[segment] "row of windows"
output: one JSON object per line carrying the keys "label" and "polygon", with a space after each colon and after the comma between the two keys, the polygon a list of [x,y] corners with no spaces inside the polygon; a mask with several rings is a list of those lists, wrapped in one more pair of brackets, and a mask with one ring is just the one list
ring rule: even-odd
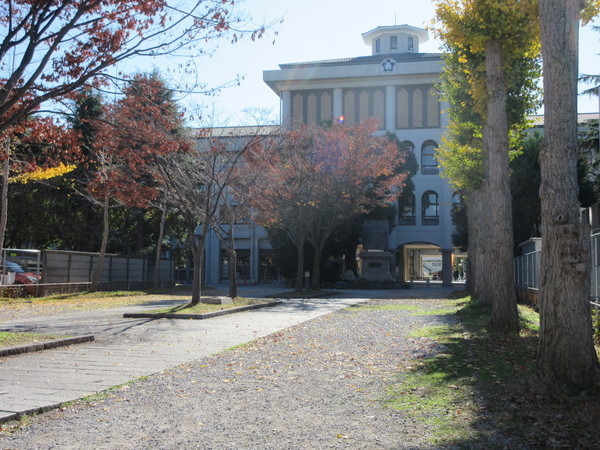
{"label": "row of windows", "polygon": [[[430,190],[423,193],[421,197],[421,225],[427,226],[430,225],[439,225],[439,195],[434,191]],[[399,225],[417,225],[416,197],[413,193],[398,200],[398,211],[399,215],[398,220]],[[453,205],[459,205],[461,201],[461,195],[456,193],[452,197]]]}
{"label": "row of windows", "polygon": [[[440,128],[440,107],[437,89],[429,86],[415,86],[413,87],[397,87],[395,92],[396,100],[396,129],[429,128]],[[342,109],[344,122],[352,126],[369,118],[375,118],[381,130],[385,128],[385,117],[386,101],[385,88],[361,88],[357,89],[343,89],[342,94]],[[293,122],[307,124],[320,124],[333,120],[333,90],[300,91],[292,91],[292,98],[291,113]]]}
{"label": "row of windows", "polygon": [[[396,36],[392,36],[390,37],[389,46],[390,50],[396,50],[398,47],[398,37]],[[407,40],[407,50],[411,52],[414,51],[414,38],[412,37],[408,37]],[[376,39],[375,44],[375,52],[380,54],[381,50],[381,39]]]}

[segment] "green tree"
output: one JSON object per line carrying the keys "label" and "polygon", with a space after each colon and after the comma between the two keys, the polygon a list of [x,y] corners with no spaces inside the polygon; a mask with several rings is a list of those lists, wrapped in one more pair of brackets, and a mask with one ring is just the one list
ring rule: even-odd
{"label": "green tree", "polygon": [[[512,271],[513,252],[509,176],[510,131],[518,131],[522,128],[528,108],[532,107],[533,78],[536,73],[538,49],[534,1],[513,0],[502,2],[491,0],[439,0],[436,7],[437,33],[444,42],[450,55],[446,60],[443,89],[452,108],[459,107],[451,116],[450,136],[443,141],[440,159],[445,173],[466,196],[469,203],[469,251],[475,271],[474,293],[483,300],[492,304],[492,326],[497,329],[514,330],[518,329],[518,317]],[[465,106],[473,109],[466,113]],[[462,88],[464,92],[458,93],[457,88]]]}

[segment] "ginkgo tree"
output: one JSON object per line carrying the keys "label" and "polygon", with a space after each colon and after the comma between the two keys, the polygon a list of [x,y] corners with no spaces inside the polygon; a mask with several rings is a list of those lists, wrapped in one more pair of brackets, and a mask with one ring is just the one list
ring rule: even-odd
{"label": "ginkgo tree", "polygon": [[550,392],[563,388],[585,390],[598,386],[600,382],[600,367],[593,340],[590,305],[590,231],[588,219],[582,216],[578,199],[577,167],[578,153],[577,131],[578,127],[577,114],[578,38],[579,21],[583,18],[587,20],[600,12],[600,1],[572,0],[539,0],[542,57],[544,69],[544,136],[540,154],[541,184],[540,190],[541,208],[541,229],[543,242],[540,275],[540,335],[537,360],[537,373],[542,386]]}
{"label": "ginkgo tree", "polygon": [[257,174],[248,201],[253,206],[258,224],[283,229],[297,249],[297,266],[295,288],[300,291],[304,275],[304,246],[307,241],[314,248],[311,278],[313,289],[319,289],[321,254],[326,241],[338,225],[356,215],[365,213],[378,206],[386,206],[400,196],[408,175],[402,168],[406,158],[399,152],[397,145],[386,137],[377,137],[373,135],[376,129],[375,121],[369,120],[354,126],[335,123],[331,127],[303,126],[284,132],[279,145],[273,148],[258,147],[247,154],[248,171]]}
{"label": "ginkgo tree", "polygon": [[512,270],[513,246],[509,168],[510,132],[517,132],[523,128],[525,116],[534,105],[534,81],[538,71],[539,43],[537,28],[537,3],[533,0],[438,0],[436,4],[436,33],[444,42],[449,55],[446,59],[443,90],[451,106],[449,134],[445,137],[438,156],[446,175],[467,198],[469,221],[469,253],[474,271],[474,293],[482,300],[492,304],[492,324],[495,329],[518,330],[518,315]]}

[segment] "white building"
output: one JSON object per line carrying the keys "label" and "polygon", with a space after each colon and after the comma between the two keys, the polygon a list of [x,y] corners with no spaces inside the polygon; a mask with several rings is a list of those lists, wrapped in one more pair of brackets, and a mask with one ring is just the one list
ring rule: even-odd
{"label": "white building", "polygon": [[[451,209],[459,197],[440,176],[434,154],[447,122],[443,111],[446,107],[439,99],[436,87],[442,68],[442,55],[419,53],[419,45],[428,39],[428,31],[407,25],[379,27],[363,34],[364,42],[372,49],[370,56],[321,61],[284,64],[277,70],[264,71],[264,80],[281,99],[281,124],[292,127],[295,123],[318,124],[328,121],[343,121],[348,124],[354,124],[371,117],[378,121],[381,135],[391,131],[412,148],[419,163],[419,171],[413,178],[415,189],[412,204],[399,205],[398,224],[388,236],[388,251],[396,254],[396,273],[402,281],[416,280],[434,277],[451,284],[453,259]],[[240,240],[238,248],[248,250],[249,278],[260,282],[260,260],[266,260],[269,246],[262,231],[249,231],[247,242]],[[222,267],[214,256],[221,253],[215,248],[216,252],[207,252],[207,282],[217,282],[223,280],[211,266]],[[441,273],[432,274],[431,266],[443,267]]]}

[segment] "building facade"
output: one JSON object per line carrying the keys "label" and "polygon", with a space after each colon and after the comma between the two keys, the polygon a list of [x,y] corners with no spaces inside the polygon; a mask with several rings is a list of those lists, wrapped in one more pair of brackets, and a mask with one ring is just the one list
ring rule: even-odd
{"label": "building facade", "polygon": [[[364,41],[371,49],[371,55],[344,59],[284,64],[277,70],[264,71],[263,80],[281,100],[281,126],[292,127],[297,124],[319,124],[339,121],[352,125],[373,117],[378,122],[380,134],[393,133],[414,153],[419,165],[418,173],[412,178],[416,189],[411,199],[398,206],[397,224],[388,236],[388,248],[382,249],[394,255],[394,276],[401,281],[436,279],[450,285],[455,261],[452,242],[453,225],[450,212],[460,197],[440,175],[435,156],[435,152],[447,123],[444,111],[446,105],[440,101],[436,86],[442,70],[442,54],[419,53],[419,45],[429,38],[426,30],[406,25],[377,27],[362,35]],[[261,270],[267,271],[268,245],[263,231],[250,227],[246,232],[257,236],[253,239],[251,235],[247,242],[240,241],[241,249],[248,247],[248,275],[251,280],[261,282]],[[221,281],[210,267],[215,261],[214,252],[207,263],[207,282]]]}

